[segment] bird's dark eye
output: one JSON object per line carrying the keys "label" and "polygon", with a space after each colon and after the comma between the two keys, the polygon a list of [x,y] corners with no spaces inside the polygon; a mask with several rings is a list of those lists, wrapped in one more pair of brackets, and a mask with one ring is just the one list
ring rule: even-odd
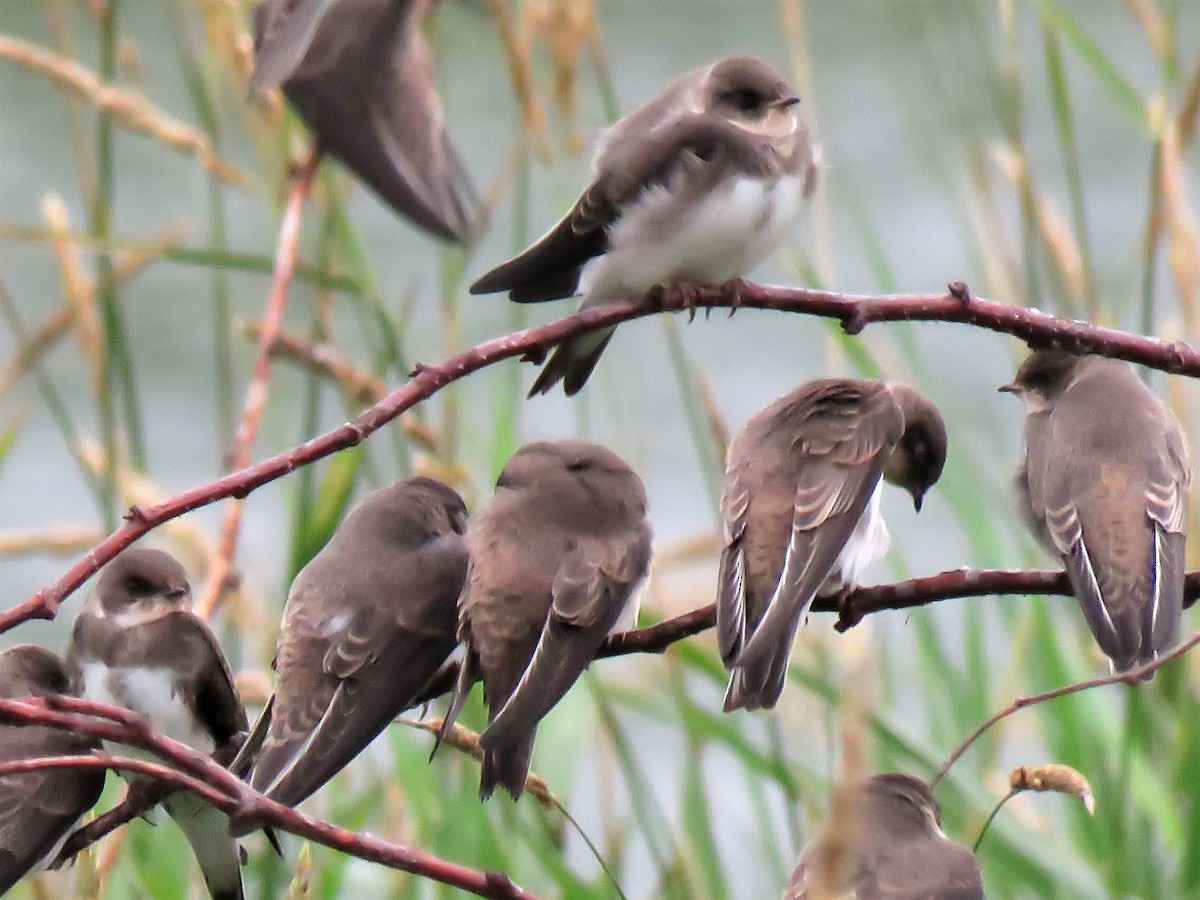
{"label": "bird's dark eye", "polygon": [[764,101],[762,94],[752,89],[741,89],[730,92],[728,98],[732,105],[744,113],[753,113],[758,111],[762,108]]}
{"label": "bird's dark eye", "polygon": [[146,579],[140,576],[132,575],[127,578],[125,582],[125,586],[128,592],[133,595],[146,595],[152,593],[152,587]]}
{"label": "bird's dark eye", "polygon": [[568,463],[566,467],[568,471],[575,472],[579,472],[584,471],[589,468],[589,462],[582,460],[576,460]]}

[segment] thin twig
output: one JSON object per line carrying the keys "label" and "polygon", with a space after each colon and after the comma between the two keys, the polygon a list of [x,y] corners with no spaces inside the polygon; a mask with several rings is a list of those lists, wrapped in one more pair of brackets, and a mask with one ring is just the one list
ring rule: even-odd
{"label": "thin twig", "polygon": [[1187,376],[1200,377],[1200,352],[1192,346],[1056,317],[1040,311],[971,297],[964,285],[955,284],[952,291],[941,295],[854,295],[794,288],[738,284],[691,291],[653,291],[653,303],[644,298],[620,301],[582,311],[555,322],[492,339],[456,355],[439,366],[417,365],[410,380],[352,420],[299,446],[179,494],[153,506],[130,508],[125,522],[53,584],[0,615],[0,634],[31,618],[52,619],[64,599],[117,554],[156,526],[190,511],[228,497],[243,498],[252,491],[299,468],[353,446],[450,383],[502,360],[541,353],[568,338],[663,311],[688,311],[696,306],[769,309],[837,318],[848,331],[858,331],[871,322],[914,320],[968,324],[1039,343],[1056,343],[1075,351],[1096,353]]}
{"label": "thin twig", "polygon": [[1034,695],[1017,698],[1006,707],[990,717],[974,731],[954,750],[931,780],[930,784],[933,788],[942,780],[949,770],[983,734],[996,724],[1020,710],[1065,696],[1094,688],[1120,683],[1133,684],[1146,680],[1159,668],[1170,661],[1184,655],[1200,643],[1200,631],[1185,642],[1150,662],[1124,672],[1078,682]]}
{"label": "thin twig", "polygon": [[[251,463],[255,443],[268,400],[271,374],[270,357],[271,349],[281,330],[297,256],[303,208],[319,166],[320,150],[313,148],[294,174],[281,225],[273,280],[262,322],[258,350],[237,433],[227,461],[228,469],[241,470]],[[241,524],[242,498],[236,496],[227,504],[223,518],[221,538],[214,563],[196,605],[198,614],[208,618],[219,603],[230,580]]]}

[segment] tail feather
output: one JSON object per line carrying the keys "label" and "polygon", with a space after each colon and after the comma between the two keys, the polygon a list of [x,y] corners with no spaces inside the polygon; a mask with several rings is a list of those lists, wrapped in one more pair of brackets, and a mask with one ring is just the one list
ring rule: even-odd
{"label": "tail feather", "polygon": [[244,900],[240,871],[241,852],[236,840],[230,835],[229,817],[196,796],[186,792],[176,792],[163,803],[168,812],[184,833],[197,859],[210,894],[216,900]]}
{"label": "tail feather", "polygon": [[773,654],[761,661],[733,669],[723,704],[723,712],[731,712],[738,709],[752,710],[773,708],[782,694],[786,681],[789,653]]}
{"label": "tail feather", "polygon": [[565,396],[573,396],[580,391],[593,371],[612,336],[614,329],[608,328],[562,343],[554,352],[543,368],[527,396],[532,397],[549,392],[558,382],[562,380]]}
{"label": "tail feather", "polygon": [[504,788],[514,800],[519,798],[524,790],[530,767],[534,742],[532,735],[484,752],[481,771],[480,790],[481,801],[490,798],[497,787]]}

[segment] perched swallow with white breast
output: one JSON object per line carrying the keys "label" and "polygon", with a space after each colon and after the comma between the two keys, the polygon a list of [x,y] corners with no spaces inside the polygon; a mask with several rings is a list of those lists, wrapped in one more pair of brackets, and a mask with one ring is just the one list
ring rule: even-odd
{"label": "perched swallow with white breast", "polygon": [[724,701],[725,711],[774,707],[782,692],[795,635],[816,596],[839,596],[856,587],[867,565],[885,552],[891,539],[879,510],[881,479],[908,490],[918,512],[927,491],[939,478],[946,460],[947,438],[943,420],[932,402],[905,385],[841,378],[827,378],[807,382],[754,416],[729,447],[720,515],[722,550],[718,573],[717,627],[720,652],[732,675]]}
{"label": "perched swallow with white breast", "polygon": [[[514,302],[539,302],[582,294],[584,308],[643,293],[655,286],[684,283],[721,284],[744,275],[773,252],[788,235],[815,183],[814,152],[806,129],[793,112],[797,99],[787,84],[767,63],[753,57],[735,56],[686,74],[612,127],[593,159],[594,178],[565,218],[528,250],[481,277],[470,289],[473,295],[505,291]],[[581,390],[614,331],[607,327],[560,344],[534,383],[530,396],[547,392],[561,380],[568,396]]]}
{"label": "perched swallow with white breast", "polygon": [[419,702],[420,693],[447,661],[457,644],[457,603],[467,571],[466,507],[456,491],[432,478],[415,475],[371,493],[349,515],[323,549],[298,574],[289,593],[275,662],[278,684],[265,712],[267,733],[247,779],[252,786],[282,804],[295,805],[313,793],[361,752],[397,715]]}
{"label": "perched swallow with white breast", "polygon": [[476,227],[478,200],[467,171],[447,135],[435,83],[432,58],[420,29],[430,0],[262,0],[254,11],[255,67],[250,84],[252,92],[277,86],[313,132],[319,148],[339,159],[399,214],[440,239],[469,245]]}
{"label": "perched swallow with white breast", "polygon": [[[850,864],[844,881],[831,885],[838,900],[984,900],[985,896],[980,870],[972,851],[947,837],[941,828],[941,808],[925,783],[906,775],[888,773],[871,777],[857,790],[850,823],[827,823],[827,827],[844,828],[848,831]],[[823,852],[820,837],[803,850],[781,900],[808,900],[816,896],[813,891],[819,853]]]}
{"label": "perched swallow with white breast", "polygon": [[[0,776],[0,894],[4,894],[23,877],[54,862],[64,842],[84,814],[96,804],[104,786],[104,769],[66,768],[41,770]],[[0,654],[0,698],[18,700],[71,692],[69,676],[61,660],[54,653],[37,646],[26,644],[13,647]],[[80,734],[39,725],[1,725],[0,730],[0,764],[38,758],[89,754],[99,746],[94,739]]]}
{"label": "perched swallow with white breast", "polygon": [[1125,671],[1150,661],[1173,645],[1183,609],[1187,507],[1191,470],[1183,429],[1173,412],[1149,391],[1128,363],[1097,356],[1077,356],[1061,350],[1040,349],[1027,356],[1012,383],[999,389],[1022,397],[1028,412],[1025,428],[1026,453],[1015,480],[1020,506],[1035,536],[1050,553],[1061,559],[1092,634],[1117,671]]}
{"label": "perched swallow with white breast", "polygon": [[459,606],[459,636],[467,652],[444,728],[449,729],[474,681],[481,675],[490,723],[480,738],[483,751],[480,795],[487,799],[499,785],[516,798],[524,791],[537,725],[576,681],[610,632],[629,628],[637,618],[636,589],[646,576],[651,556],[651,532],[646,517],[646,494],[640,478],[613,451],[578,440],[527,443],[512,456],[499,477],[491,504],[467,529],[471,558],[465,587]]}
{"label": "perched swallow with white breast", "polygon": [[[249,731],[247,717],[218,641],[206,623],[192,611],[190,590],[185,570],[172,556],[160,550],[136,547],[124,551],[102,570],[97,587],[76,619],[68,651],[68,664],[79,676],[83,698],[122,707],[146,718],[155,730],[205,754],[228,750]],[[228,816],[191,793],[182,791],[169,795],[162,805],[183,831],[193,849],[213,900],[242,900],[240,849],[230,833]],[[108,748],[121,755],[148,756],[137,749],[116,745]]]}

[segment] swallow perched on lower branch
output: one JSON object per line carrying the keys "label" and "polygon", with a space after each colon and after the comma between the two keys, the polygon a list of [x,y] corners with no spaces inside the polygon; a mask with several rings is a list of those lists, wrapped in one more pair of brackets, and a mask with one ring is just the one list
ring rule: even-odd
{"label": "swallow perched on lower branch", "polygon": [[[190,590],[185,570],[176,559],[159,550],[136,547],[124,551],[104,568],[84,610],[76,618],[68,652],[68,663],[78,674],[83,698],[123,707],[146,718],[156,731],[205,754],[228,749],[248,731],[247,717],[218,641],[206,623],[192,611]],[[180,791],[169,795],[162,805],[188,837],[213,900],[242,900],[241,851],[230,832],[228,816],[191,793]],[[110,752],[158,760],[148,752],[105,742]]]}
{"label": "swallow perched on lower branch", "polygon": [[467,651],[443,733],[454,722],[476,677],[482,677],[490,724],[481,736],[483,755],[480,794],[485,799],[501,786],[516,799],[525,788],[538,723],[569,690],[610,633],[632,625],[638,612],[634,593],[647,574],[651,555],[651,530],[646,518],[646,494],[640,478],[613,451],[578,440],[528,443],[514,454],[500,474],[491,506],[474,519],[467,533],[471,557],[466,585],[459,606],[459,636]]}
{"label": "swallow perched on lower branch", "polygon": [[[96,804],[104,787],[104,769],[49,768],[32,772],[0,776],[0,896],[25,876],[52,863],[83,815]],[[56,654],[37,646],[26,644],[13,647],[0,654],[0,697],[15,700],[72,693],[68,671]],[[29,759],[92,753],[99,746],[97,741],[84,735],[39,725],[0,725],[0,764]]]}
{"label": "swallow perched on lower branch", "polygon": [[1034,350],[1022,363],[1013,382],[999,389],[1019,396],[1026,405],[1025,456],[1015,479],[1019,504],[1035,536],[1049,552],[1061,559],[1092,634],[1117,671],[1124,671],[1151,661],[1174,644],[1183,606],[1187,509],[1191,470],[1183,429],[1174,413],[1148,390],[1128,363],[1097,356],[1079,356],[1060,350]]}
{"label": "swallow perched on lower branch", "polygon": [[866,566],[885,552],[891,539],[878,509],[881,479],[909,490],[918,512],[927,491],[939,478],[946,460],[947,438],[942,418],[931,402],[906,385],[831,377],[807,382],[754,416],[729,447],[720,516],[722,550],[718,576],[717,631],[722,658],[732,674],[724,703],[724,711],[773,707],[781,696],[794,638],[815,597],[840,595],[856,587]]}
{"label": "swallow perched on lower branch", "polygon": [[418,701],[420,693],[450,657],[457,644],[457,604],[467,570],[466,507],[455,490],[430,477],[413,476],[371,493],[348,515],[327,544],[295,578],[289,594],[275,660],[278,683],[256,730],[266,734],[247,779],[254,788],[286,806],[300,803],[341,770],[400,714]]}

